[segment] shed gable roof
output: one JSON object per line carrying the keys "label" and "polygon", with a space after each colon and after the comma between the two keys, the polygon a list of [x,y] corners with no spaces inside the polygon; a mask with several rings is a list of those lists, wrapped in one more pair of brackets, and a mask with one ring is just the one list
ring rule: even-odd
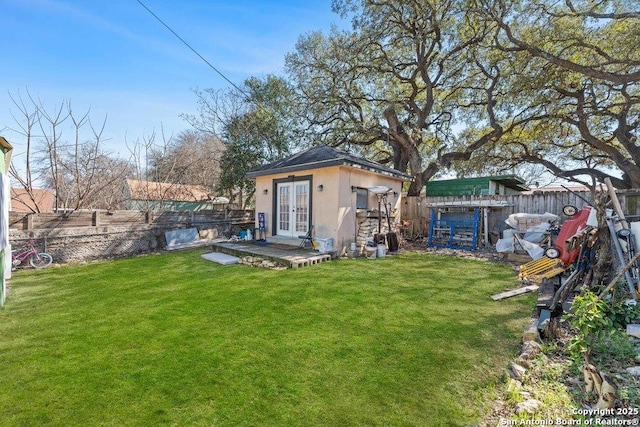
{"label": "shed gable roof", "polygon": [[312,169],[334,166],[348,166],[368,170],[377,173],[395,177],[407,181],[414,179],[409,175],[401,172],[394,169],[388,168],[380,164],[325,145],[318,145],[285,158],[253,169],[246,174],[247,178],[252,178],[279,173],[293,172]]}

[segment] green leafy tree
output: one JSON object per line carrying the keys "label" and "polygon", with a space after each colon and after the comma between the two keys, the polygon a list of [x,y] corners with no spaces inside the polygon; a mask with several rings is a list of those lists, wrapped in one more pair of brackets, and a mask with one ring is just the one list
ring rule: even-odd
{"label": "green leafy tree", "polygon": [[[352,16],[352,31],[342,31],[334,28],[328,35],[313,33],[301,37],[294,52],[287,56],[287,68],[301,92],[309,130],[321,141],[333,145],[352,145],[369,147],[378,153],[376,160],[392,164],[395,169],[409,172],[415,178],[408,190],[408,195],[417,195],[429,179],[460,161],[470,161],[481,147],[496,142],[507,132],[537,117],[532,110],[523,116],[501,105],[506,95],[500,90],[511,73],[503,67],[512,66],[486,47],[495,35],[495,25],[481,17],[474,1],[462,0],[434,1],[401,0],[363,1],[335,0],[333,8],[344,17]],[[474,132],[460,133],[468,127]]]}
{"label": "green leafy tree", "polygon": [[218,188],[245,206],[254,195],[254,182],[245,178],[245,174],[252,168],[271,162],[286,156],[295,148],[303,148],[306,144],[299,138],[300,132],[297,117],[298,112],[293,89],[287,81],[274,75],[270,75],[263,79],[253,77],[245,81],[243,86],[221,91],[210,89],[198,92],[199,115],[186,117],[196,129],[211,135],[219,135],[225,147],[221,157],[221,174]]}
{"label": "green leafy tree", "polygon": [[287,56],[287,70],[298,87],[307,130],[317,142],[363,148],[378,159],[415,176],[408,193],[415,196],[432,176],[451,168],[467,174],[478,171],[511,170],[525,163],[542,166],[555,175],[592,186],[609,176],[618,188],[640,187],[640,150],[637,143],[639,64],[638,1],[582,0],[553,1],[499,0],[404,0],[333,0],[333,10],[352,21],[352,30],[332,29],[329,35],[317,32],[301,36],[294,52]]}

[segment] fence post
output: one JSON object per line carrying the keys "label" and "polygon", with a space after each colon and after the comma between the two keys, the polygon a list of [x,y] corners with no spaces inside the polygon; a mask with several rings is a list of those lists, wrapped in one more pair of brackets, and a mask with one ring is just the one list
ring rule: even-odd
{"label": "fence post", "polygon": [[100,227],[100,218],[99,213],[98,211],[94,211],[92,215],[92,226],[98,227],[99,225]]}
{"label": "fence post", "polygon": [[27,230],[31,230],[33,229],[34,217],[33,219],[34,214],[28,214],[26,217],[26,228]]}

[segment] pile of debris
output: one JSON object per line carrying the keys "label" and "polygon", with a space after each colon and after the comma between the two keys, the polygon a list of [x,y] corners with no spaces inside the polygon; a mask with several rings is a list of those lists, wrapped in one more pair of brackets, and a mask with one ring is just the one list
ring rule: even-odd
{"label": "pile of debris", "polygon": [[536,284],[540,286],[540,296],[536,307],[540,316],[539,329],[543,331],[547,320],[568,311],[572,297],[584,289],[594,289],[605,286],[599,293],[603,298],[623,278],[626,285],[627,297],[631,305],[637,302],[640,266],[636,249],[640,244],[640,222],[631,222],[625,217],[614,190],[607,180],[608,191],[603,191],[597,194],[594,202],[579,210],[572,206],[565,207],[564,212],[572,218],[563,223],[552,245],[546,249],[544,255],[520,267],[520,278],[526,285]]}
{"label": "pile of debris", "polygon": [[496,251],[499,253],[512,253],[519,249],[526,251],[534,260],[542,257],[545,253],[544,247],[549,245],[554,225],[558,220],[558,216],[550,213],[540,214],[533,214],[517,213],[509,216],[505,222],[510,227],[503,232],[503,238],[498,240],[496,244]]}
{"label": "pile of debris", "polygon": [[[610,181],[606,180],[607,189],[596,193],[595,199],[580,210],[572,206],[566,206],[564,212],[570,219],[561,224],[556,236],[549,232],[550,226],[546,228],[547,247],[543,250],[533,248],[530,252],[525,241],[516,232],[514,240],[535,259],[519,267],[519,274],[524,286],[518,289],[493,296],[496,300],[527,292],[538,290],[538,298],[536,306],[536,315],[525,332],[524,340],[539,340],[541,336],[551,335],[550,328],[559,321],[562,315],[570,311],[573,299],[584,290],[590,290],[612,305],[614,300],[632,306],[637,305],[640,270],[640,251],[636,251],[640,244],[640,222],[630,221],[624,214]],[[596,388],[600,395],[596,408],[614,408],[615,401],[610,388]],[[603,375],[585,359],[584,373],[586,385],[593,383],[593,372]]]}

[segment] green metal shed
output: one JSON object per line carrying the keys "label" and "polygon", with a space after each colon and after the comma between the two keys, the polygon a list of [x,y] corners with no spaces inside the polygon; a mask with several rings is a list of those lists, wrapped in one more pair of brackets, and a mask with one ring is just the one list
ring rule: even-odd
{"label": "green metal shed", "polygon": [[523,180],[515,175],[499,175],[497,176],[489,176],[431,181],[426,184],[426,194],[428,197],[465,196],[474,196],[505,195],[516,194],[520,192],[529,190],[529,188]]}

